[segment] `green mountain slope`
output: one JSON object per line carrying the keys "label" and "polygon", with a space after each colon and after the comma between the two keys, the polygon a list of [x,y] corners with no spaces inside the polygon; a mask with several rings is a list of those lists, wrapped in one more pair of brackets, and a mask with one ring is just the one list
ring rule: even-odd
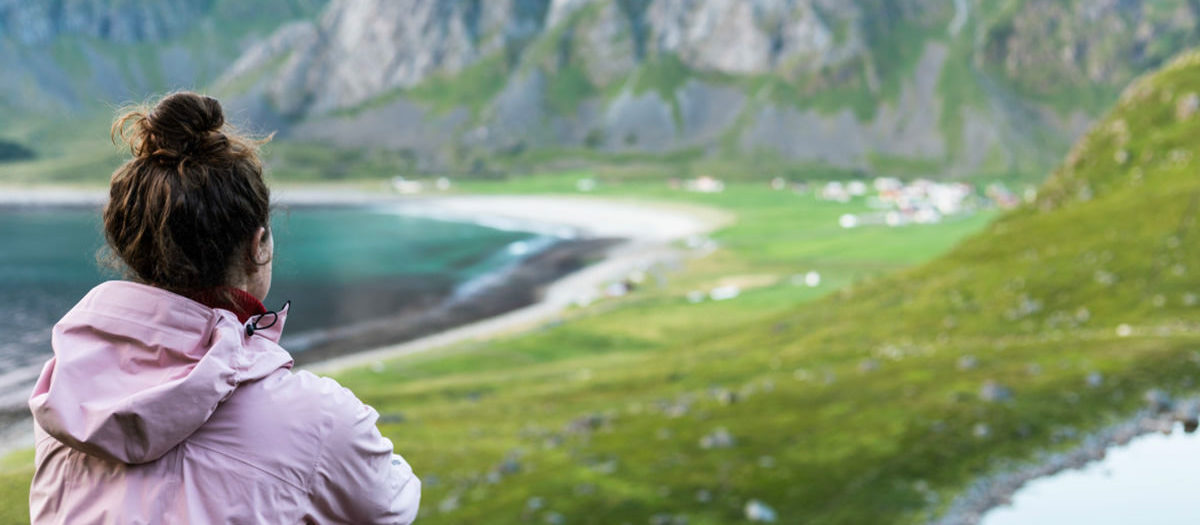
{"label": "green mountain slope", "polygon": [[[384,430],[434,481],[427,484],[424,517],[429,522],[554,520],[559,513],[571,523],[707,523],[737,522],[751,499],[765,502],[787,523],[914,523],[930,519],[972,479],[1045,450],[1070,446],[1090,430],[1134,412],[1149,389],[1192,393],[1200,366],[1197,318],[1200,248],[1193,238],[1200,197],[1193,158],[1200,129],[1194,93],[1200,92],[1200,54],[1191,54],[1129,88],[1118,107],[1081,141],[1043,189],[1035,204],[1001,218],[936,261],[881,278],[862,278],[869,266],[813,232],[805,241],[772,241],[807,223],[770,205],[762,190],[740,189],[708,202],[736,209],[743,220],[717,237],[728,247],[719,260],[697,263],[688,276],[820,267],[822,262],[860,280],[814,303],[785,283],[725,303],[689,304],[681,296],[696,280],[616,304],[530,336],[392,363],[384,370],[347,374],[344,382],[385,414]],[[885,259],[890,249],[876,241],[874,254]]]}

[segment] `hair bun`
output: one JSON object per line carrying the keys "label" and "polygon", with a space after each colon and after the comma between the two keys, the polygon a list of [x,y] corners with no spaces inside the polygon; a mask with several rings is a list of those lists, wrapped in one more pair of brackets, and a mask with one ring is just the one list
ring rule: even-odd
{"label": "hair bun", "polygon": [[229,141],[221,131],[226,121],[220,103],[214,98],[190,92],[178,92],[163,98],[145,117],[140,156],[146,156],[166,161],[181,161],[188,159],[204,162],[219,156],[229,148]]}

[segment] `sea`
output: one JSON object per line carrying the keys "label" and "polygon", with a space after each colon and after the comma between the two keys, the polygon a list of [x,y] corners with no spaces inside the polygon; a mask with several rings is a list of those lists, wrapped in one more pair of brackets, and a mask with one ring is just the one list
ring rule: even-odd
{"label": "sea", "polygon": [[[295,354],[323,333],[367,323],[439,301],[478,287],[488,276],[512,266],[553,242],[550,236],[468,222],[453,222],[410,216],[387,204],[350,207],[296,207],[278,210],[271,216],[275,245],[272,289],[264,302],[272,311],[291,301],[290,312],[282,343]],[[50,340],[52,326],[92,287],[107,280],[124,278],[121,272],[101,262],[104,243],[99,209],[89,207],[0,207],[0,407],[22,402],[43,363],[52,355]]]}

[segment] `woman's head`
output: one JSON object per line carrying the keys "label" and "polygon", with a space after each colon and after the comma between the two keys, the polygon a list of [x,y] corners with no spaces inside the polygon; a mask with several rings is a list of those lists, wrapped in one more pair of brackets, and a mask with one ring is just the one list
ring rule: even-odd
{"label": "woman's head", "polygon": [[112,173],[110,197],[103,214],[107,243],[137,280],[186,295],[228,285],[241,288],[262,299],[270,286],[270,263],[273,247],[268,226],[270,202],[258,154],[259,142],[239,135],[226,125],[221,104],[213,98],[189,92],[179,92],[166,96],[151,108],[137,108],[120,116],[112,126],[112,137],[129,145],[133,157]]}

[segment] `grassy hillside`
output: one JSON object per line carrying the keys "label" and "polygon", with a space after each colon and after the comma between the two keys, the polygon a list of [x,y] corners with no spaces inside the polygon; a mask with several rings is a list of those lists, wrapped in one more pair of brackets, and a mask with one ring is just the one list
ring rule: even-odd
{"label": "grassy hillside", "polygon": [[[1196,322],[1199,248],[1191,239],[1200,193],[1191,168],[1199,126],[1192,96],[1200,87],[1200,56],[1190,55],[1130,89],[1112,114],[1078,144],[1033,205],[1004,217],[934,262],[880,278],[860,280],[812,303],[813,292],[778,283],[723,303],[688,304],[682,293],[724,275],[811,268],[844,269],[835,282],[865,268],[885,268],[896,254],[916,252],[896,245],[842,245],[850,236],[823,237],[800,217],[759,201],[764,190],[740,189],[711,201],[739,212],[744,219],[718,236],[726,248],[693,265],[668,287],[576,313],[572,321],[530,335],[387,363],[385,370],[347,373],[342,380],[385,414],[383,429],[428,479],[424,516],[431,523],[552,521],[560,514],[571,523],[670,522],[671,516],[686,516],[688,523],[725,523],[742,519],[744,506],[753,498],[774,507],[783,523],[905,523],[925,521],[971,479],[1042,450],[1069,446],[1089,430],[1135,410],[1146,390],[1192,391],[1199,366]],[[879,238],[908,244],[907,232]]]}

